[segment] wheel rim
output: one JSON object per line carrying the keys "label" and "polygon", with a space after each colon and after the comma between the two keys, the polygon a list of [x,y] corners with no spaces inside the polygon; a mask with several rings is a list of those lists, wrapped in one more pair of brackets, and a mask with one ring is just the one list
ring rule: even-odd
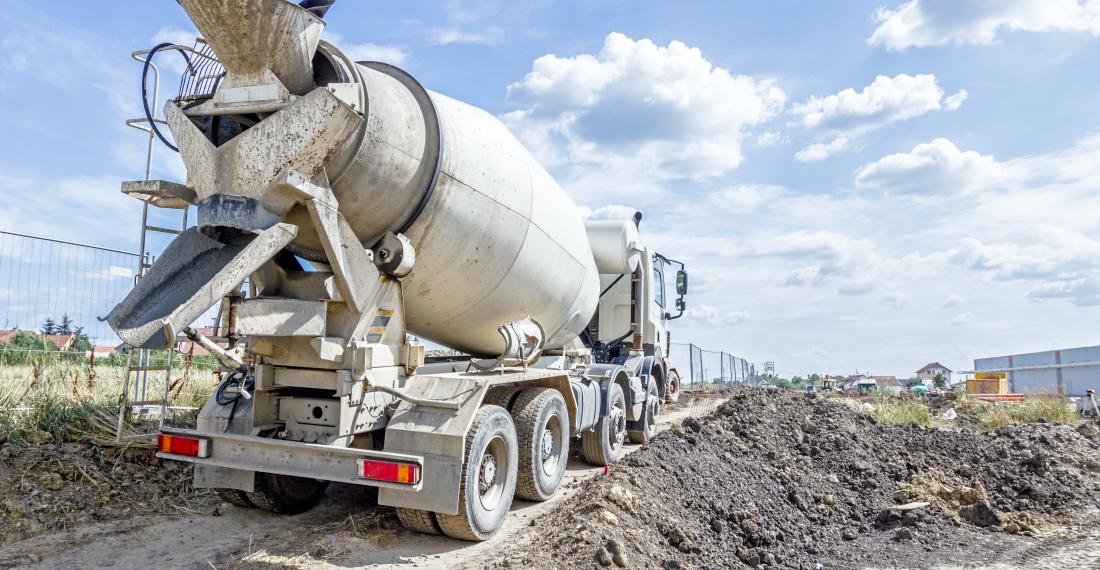
{"label": "wheel rim", "polygon": [[653,397],[647,410],[647,427],[648,431],[652,432],[656,430],[657,423],[659,416],[661,403],[657,397]]}
{"label": "wheel rim", "polygon": [[611,428],[608,435],[609,442],[612,448],[616,448],[622,444],[625,438],[626,430],[626,420],[625,405],[622,400],[617,400],[612,404],[612,408],[609,413],[609,418],[611,421]]}
{"label": "wheel rim", "polygon": [[561,452],[563,447],[562,426],[561,418],[556,414],[549,417],[542,432],[539,443],[539,462],[544,476],[552,476],[556,474],[561,458]]}
{"label": "wheel rim", "polygon": [[508,448],[502,437],[494,437],[486,447],[478,466],[477,481],[480,501],[483,508],[488,511],[492,511],[500,504],[504,491],[508,470]]}

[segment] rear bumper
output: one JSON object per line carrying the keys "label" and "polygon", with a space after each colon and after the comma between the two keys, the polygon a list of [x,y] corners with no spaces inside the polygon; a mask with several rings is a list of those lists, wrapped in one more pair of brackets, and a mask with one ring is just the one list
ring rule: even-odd
{"label": "rear bumper", "polygon": [[163,429],[163,434],[207,438],[209,442],[209,457],[201,458],[159,452],[155,455],[160,458],[189,462],[199,465],[218,467],[247,471],[271,473],[409,491],[419,491],[423,484],[422,480],[415,485],[401,484],[360,478],[358,463],[361,459],[406,462],[424,468],[424,458],[420,456],[390,452],[337,447],[225,433],[214,433],[180,429]]}

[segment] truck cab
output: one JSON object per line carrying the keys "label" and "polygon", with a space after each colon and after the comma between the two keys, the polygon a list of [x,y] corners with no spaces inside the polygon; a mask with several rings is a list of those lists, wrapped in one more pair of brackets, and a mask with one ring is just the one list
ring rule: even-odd
{"label": "truck cab", "polygon": [[679,377],[668,358],[671,340],[670,323],[684,314],[688,280],[684,265],[657,252],[642,243],[639,233],[641,216],[639,211],[632,220],[621,222],[589,221],[586,226],[600,275],[600,295],[597,310],[585,332],[585,342],[592,348],[594,362],[623,365],[639,376],[653,376],[658,394],[662,400],[673,401],[678,397]]}

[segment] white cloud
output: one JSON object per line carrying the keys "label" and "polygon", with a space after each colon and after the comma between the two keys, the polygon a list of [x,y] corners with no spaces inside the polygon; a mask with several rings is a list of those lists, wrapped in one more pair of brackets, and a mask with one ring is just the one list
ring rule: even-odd
{"label": "white cloud", "polygon": [[813,143],[796,152],[794,158],[799,161],[807,162],[823,160],[831,155],[848,149],[850,144],[849,138],[843,136],[839,136],[827,143]]}
{"label": "white cloud", "polygon": [[575,175],[578,169],[586,177],[599,170],[622,183],[635,180],[657,181],[678,178],[709,178],[735,169],[742,161],[742,143],[749,129],[778,115],[787,97],[774,80],[735,75],[705,59],[701,51],[676,40],[662,47],[647,39],[634,40],[620,33],[610,33],[598,53],[564,57],[545,55],[535,60],[529,73],[508,87],[508,97],[519,109],[501,117],[549,167],[569,165]]}
{"label": "white cloud", "polygon": [[434,45],[443,45],[459,43],[493,45],[503,36],[503,29],[498,26],[493,26],[489,25],[479,29],[479,31],[468,31],[457,28],[444,28],[432,30],[429,38],[429,42]]}
{"label": "white cloud", "polygon": [[700,304],[702,305],[690,306],[685,312],[685,316],[694,319],[702,321],[713,326],[731,326],[743,323],[750,318],[750,314],[743,311],[733,311],[723,310],[710,305]]}
{"label": "white cloud", "polygon": [[738,184],[707,194],[707,201],[716,208],[743,211],[752,211],[766,205],[785,193],[786,189],[782,186],[763,184]]}
{"label": "white cloud", "polygon": [[951,308],[962,305],[967,303],[967,299],[964,295],[952,294],[946,298],[944,302],[941,306],[941,308]]}
{"label": "white cloud", "polygon": [[1039,300],[1054,299],[1067,299],[1077,306],[1093,306],[1100,305],[1100,277],[1095,272],[1091,272],[1084,277],[1062,281],[1055,281],[1036,285],[1026,294],[1030,298]]}
{"label": "white cloud", "polygon": [[879,128],[936,111],[955,111],[969,96],[963,89],[945,98],[945,92],[938,84],[934,75],[926,74],[914,75],[900,74],[894,77],[879,75],[868,85],[858,92],[851,88],[823,97],[811,97],[808,101],[793,106],[790,112],[800,117],[802,126],[832,140],[812,144],[797,153],[795,158],[801,161],[821,160],[832,154],[848,149],[852,140]]}
{"label": "white cloud", "polygon": [[1058,31],[1087,33],[1095,36],[1100,35],[1100,0],[911,0],[893,9],[880,8],[874,17],[879,24],[868,40],[868,44],[898,51],[913,47],[939,46],[949,44],[988,44],[993,42],[1001,31],[1053,32]]}
{"label": "white cloud", "polygon": [[914,195],[963,194],[990,187],[1002,179],[1005,168],[989,155],[982,155],[974,151],[962,151],[952,142],[942,137],[927,143],[917,145],[911,152],[888,155],[857,170],[855,182],[857,188],[881,190],[889,193]]}
{"label": "white cloud", "polygon": [[975,320],[975,315],[969,312],[965,312],[957,315],[952,319],[951,323],[957,325],[963,325],[973,323]]}
{"label": "white cloud", "polygon": [[383,45],[372,43],[359,43],[347,41],[342,35],[326,31],[324,35],[326,40],[340,48],[352,61],[378,61],[398,66],[403,65],[410,55],[402,48],[394,45]]}
{"label": "white cloud", "polygon": [[909,299],[907,295],[901,292],[893,291],[895,292],[889,292],[883,295],[880,299],[883,303],[892,307],[899,308],[903,307],[909,304]]}
{"label": "white cloud", "polygon": [[610,204],[593,210],[589,210],[585,217],[594,220],[610,220],[617,221],[633,219],[634,214],[639,210],[635,208],[619,204]]}

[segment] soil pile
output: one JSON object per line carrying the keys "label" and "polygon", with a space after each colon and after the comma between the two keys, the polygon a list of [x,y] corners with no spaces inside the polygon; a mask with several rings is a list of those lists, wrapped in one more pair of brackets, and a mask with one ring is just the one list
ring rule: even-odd
{"label": "soil pile", "polygon": [[926,566],[928,560],[965,563],[990,559],[990,553],[1028,538],[1010,536],[1041,533],[1047,525],[1100,502],[1100,436],[1094,428],[1041,423],[1009,426],[992,432],[881,425],[866,413],[826,398],[785,391],[740,390],[703,421],[691,419],[656,437],[647,447],[630,456],[608,476],[589,480],[579,494],[536,522],[533,543],[494,563],[495,567],[580,568],[588,567],[681,568],[838,568]]}
{"label": "soil pile", "polygon": [[192,470],[190,464],[156,459],[152,449],[145,447],[102,447],[89,443],[68,442],[57,444],[47,432],[28,433],[25,440],[0,445],[0,548],[51,530],[66,529],[92,522],[129,517],[141,513],[212,513],[218,502],[213,492],[206,490],[193,490],[191,486]]}

